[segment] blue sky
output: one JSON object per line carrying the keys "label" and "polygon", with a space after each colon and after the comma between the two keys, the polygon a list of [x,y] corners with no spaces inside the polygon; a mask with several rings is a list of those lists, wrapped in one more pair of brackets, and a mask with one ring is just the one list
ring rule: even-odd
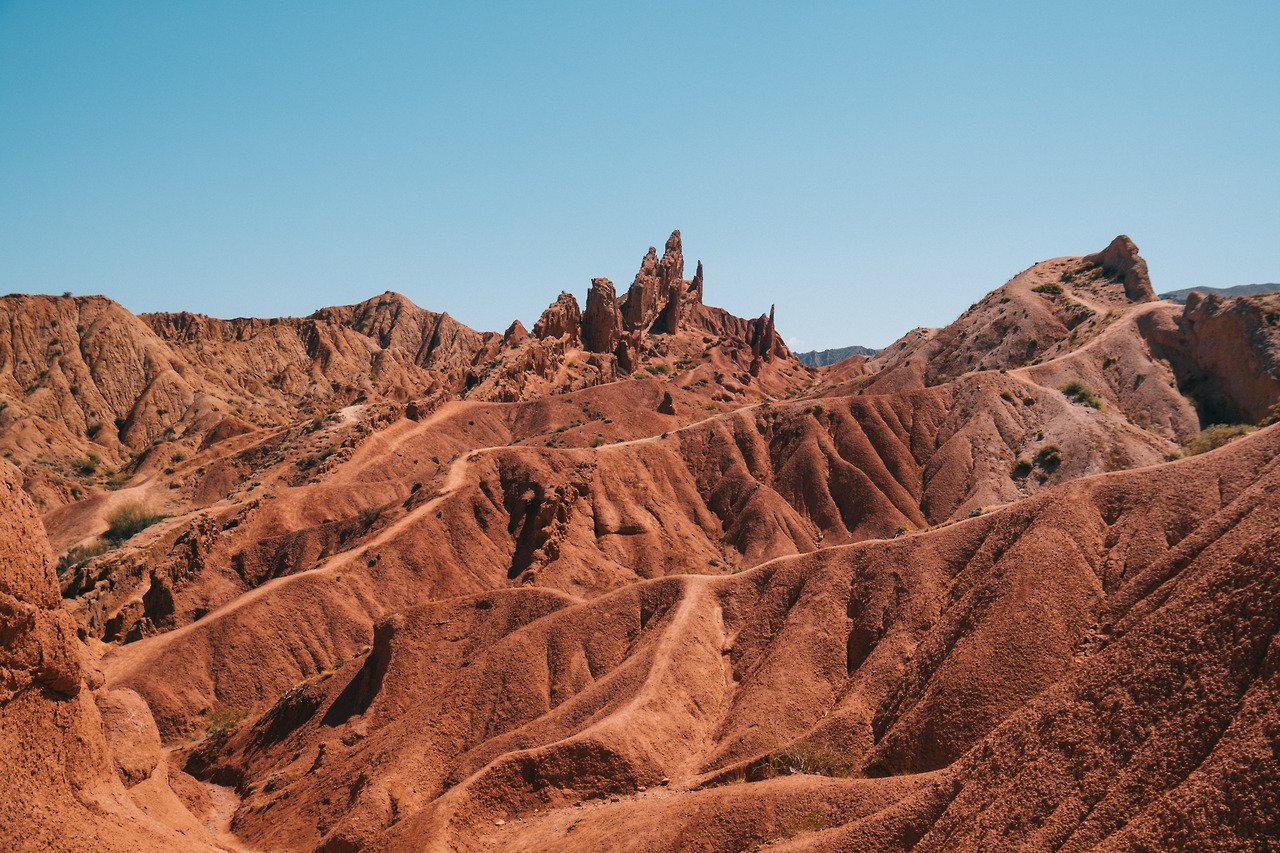
{"label": "blue sky", "polygon": [[1147,257],[1158,289],[1280,280],[1280,3],[915,3],[757,4],[174,2],[0,2],[0,292],[104,293],[135,311],[188,309],[220,316],[302,314],[392,289],[481,329],[501,329],[514,317],[529,323],[564,288],[582,297],[593,275],[627,286],[646,247],[681,227],[689,260],[705,260],[707,301],[753,317],[777,302],[779,328],[794,346],[884,345],[915,325],[942,325],[990,289],[1039,259],[1098,250],[1117,233],[1130,233]]}

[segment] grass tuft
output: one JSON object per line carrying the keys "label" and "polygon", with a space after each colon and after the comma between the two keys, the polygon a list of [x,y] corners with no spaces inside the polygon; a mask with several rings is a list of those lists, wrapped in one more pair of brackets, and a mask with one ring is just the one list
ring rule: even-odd
{"label": "grass tuft", "polygon": [[108,529],[104,535],[105,539],[112,543],[118,544],[130,538],[150,526],[166,518],[166,515],[154,513],[141,503],[126,503],[118,507],[107,516]]}

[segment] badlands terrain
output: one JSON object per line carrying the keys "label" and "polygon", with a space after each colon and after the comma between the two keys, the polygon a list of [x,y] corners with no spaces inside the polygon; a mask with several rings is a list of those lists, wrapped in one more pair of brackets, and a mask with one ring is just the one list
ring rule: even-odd
{"label": "badlands terrain", "polygon": [[[885,349],[813,369],[789,352],[770,309],[746,320],[705,304],[703,264],[686,264],[678,231],[646,255],[629,287],[594,278],[584,296],[562,293],[532,326],[481,333],[392,292],[301,318],[223,320],[185,313],[133,315],[106,297],[0,297],[0,778],[0,844],[4,849],[301,851],[414,850],[1275,850],[1280,839],[1280,425],[1280,294],[1158,300],[1138,248],[1123,235],[1096,253],[1039,261],[985,295],[945,329],[915,329]],[[707,273],[707,295],[733,287]]]}

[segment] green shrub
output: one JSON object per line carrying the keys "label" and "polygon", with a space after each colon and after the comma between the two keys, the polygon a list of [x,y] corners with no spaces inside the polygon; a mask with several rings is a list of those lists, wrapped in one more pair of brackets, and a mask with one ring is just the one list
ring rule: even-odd
{"label": "green shrub", "polygon": [[1098,397],[1086,386],[1078,380],[1072,380],[1058,388],[1062,393],[1075,402],[1100,410],[1104,408],[1104,402]]}
{"label": "green shrub", "polygon": [[103,537],[109,541],[117,544],[128,539],[150,526],[166,518],[163,514],[154,513],[141,503],[126,503],[116,508],[107,516],[108,528]]}
{"label": "green shrub", "polygon": [[1064,291],[1060,284],[1053,282],[1048,282],[1032,288],[1033,292],[1052,295],[1061,295]]}
{"label": "green shrub", "polygon": [[1021,478],[1029,475],[1033,468],[1032,462],[1024,458],[1019,458],[1015,463],[1012,470],[1012,476],[1016,478]]}
{"label": "green shrub", "polygon": [[91,476],[96,473],[100,459],[96,454],[90,453],[85,458],[77,459],[72,463],[72,467],[76,474],[83,476]]}
{"label": "green shrub", "polygon": [[112,491],[120,489],[127,483],[129,476],[124,473],[118,473],[109,477],[105,484],[108,489]]}
{"label": "green shrub", "polygon": [[1036,462],[1041,467],[1049,471],[1055,470],[1061,463],[1063,459],[1063,455],[1060,447],[1055,444],[1050,444],[1040,449],[1036,456]]}
{"label": "green shrub", "polygon": [[1255,427],[1244,424],[1218,424],[1207,427],[1183,446],[1183,453],[1187,456],[1197,455],[1213,450],[1226,444],[1236,438],[1254,431]]}
{"label": "green shrub", "polygon": [[382,511],[381,508],[373,507],[368,507],[360,510],[358,514],[361,525],[366,529],[370,528],[380,519]]}

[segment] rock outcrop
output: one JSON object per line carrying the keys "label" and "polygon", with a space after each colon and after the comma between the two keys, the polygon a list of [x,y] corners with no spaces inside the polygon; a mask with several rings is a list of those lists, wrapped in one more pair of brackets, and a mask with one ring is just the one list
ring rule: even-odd
{"label": "rock outcrop", "polygon": [[211,839],[177,800],[167,784],[167,766],[149,709],[135,693],[102,690],[103,678],[77,639],[75,623],[62,606],[47,542],[33,504],[22,491],[19,473],[6,462],[0,462],[0,846],[8,850],[35,849],[127,851],[136,850],[213,850]]}
{"label": "rock outcrop", "polygon": [[1266,418],[1280,399],[1280,294],[1271,293],[1229,298],[1192,292],[1188,297],[1174,328],[1163,328],[1151,336],[1157,353],[1172,365],[1181,391],[1196,401],[1203,423],[1255,423]]}
{"label": "rock outcrop", "polygon": [[650,247],[633,282],[620,306],[623,323],[626,329],[672,334],[680,330],[683,303],[701,303],[703,289],[702,266],[700,261],[693,282],[683,280],[684,262],[680,232],[676,230],[668,237],[661,260],[657,256],[655,247]]}
{"label": "rock outcrop", "polygon": [[535,324],[532,331],[534,337],[545,339],[557,339],[562,338],[571,343],[577,343],[580,339],[582,316],[576,297],[567,292],[562,292],[558,298],[544,311]]}
{"label": "rock outcrop", "polygon": [[617,347],[622,333],[622,321],[613,284],[606,278],[594,278],[587,296],[585,311],[582,320],[582,335],[584,347],[589,351],[599,353],[613,353]]}
{"label": "rock outcrop", "polygon": [[1119,235],[1102,251],[1082,258],[1085,263],[1098,264],[1108,273],[1119,277],[1123,283],[1126,296],[1133,302],[1153,301],[1158,299],[1152,286],[1146,262],[1139,254],[1137,246],[1127,235]]}
{"label": "rock outcrop", "polygon": [[504,333],[503,338],[504,343],[510,346],[516,346],[528,338],[528,332],[521,321],[518,319],[512,322]]}

